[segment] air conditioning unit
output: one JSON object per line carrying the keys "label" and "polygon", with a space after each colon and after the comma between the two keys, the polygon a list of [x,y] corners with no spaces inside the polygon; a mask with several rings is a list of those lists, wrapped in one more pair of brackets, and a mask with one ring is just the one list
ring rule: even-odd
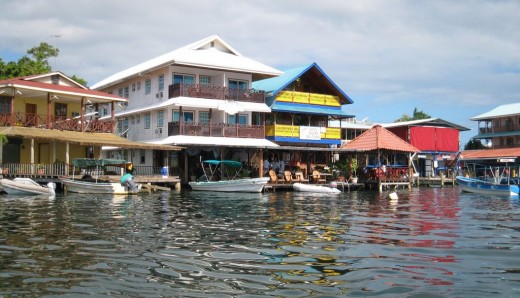
{"label": "air conditioning unit", "polygon": [[163,91],[159,91],[156,95],[156,98],[163,98]]}
{"label": "air conditioning unit", "polygon": [[155,134],[162,134],[162,128],[156,128],[155,130]]}

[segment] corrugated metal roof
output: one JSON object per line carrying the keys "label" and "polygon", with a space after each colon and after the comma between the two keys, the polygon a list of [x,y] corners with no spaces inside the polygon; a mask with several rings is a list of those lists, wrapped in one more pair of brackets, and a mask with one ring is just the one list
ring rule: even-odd
{"label": "corrugated metal roof", "polygon": [[502,148],[498,149],[494,149],[472,150],[466,150],[461,152],[460,157],[459,155],[460,160],[471,160],[480,159],[503,158],[508,158],[506,157],[515,158],[520,157],[520,148]]}
{"label": "corrugated metal roof", "polygon": [[394,134],[388,130],[379,125],[375,125],[375,126],[368,130],[364,132],[353,140],[340,147],[343,149],[347,149],[359,151],[371,151],[375,150],[382,149],[393,151],[410,152],[420,152],[420,150],[405,141]]}
{"label": "corrugated metal roof", "polygon": [[509,131],[505,132],[489,133],[482,134],[479,134],[471,138],[474,139],[489,139],[494,137],[498,137],[515,136],[520,135],[520,131]]}
{"label": "corrugated metal roof", "polygon": [[307,114],[324,115],[332,116],[351,117],[355,116],[350,114],[342,110],[341,107],[333,107],[312,105],[306,104],[302,104],[282,102],[275,102],[271,107],[272,112],[291,112]]}
{"label": "corrugated metal roof", "polygon": [[200,146],[208,146],[213,147],[217,146],[226,147],[234,147],[257,148],[269,148],[278,147],[278,145],[266,139],[250,138],[242,138],[220,137],[187,136],[185,135],[178,135],[174,136],[170,136],[164,139],[158,140],[152,143],[159,144],[168,144],[182,146],[191,146],[195,145]]}
{"label": "corrugated metal roof", "polygon": [[501,105],[487,112],[471,118],[469,119],[472,120],[476,121],[483,120],[488,120],[494,118],[502,117],[506,116],[519,115],[520,113],[520,103],[514,103],[510,104],[507,104]]}
{"label": "corrugated metal roof", "polygon": [[14,127],[0,127],[0,134],[8,137],[13,137],[30,138],[42,140],[52,140],[60,142],[76,144],[87,146],[110,146],[126,148],[146,149],[167,150],[181,150],[180,147],[171,146],[139,142],[129,140],[110,133],[92,133],[86,132],[66,131],[47,129],[20,127],[12,126]]}
{"label": "corrugated metal roof", "polygon": [[187,66],[192,67],[200,67],[249,73],[254,74],[261,74],[269,76],[277,76],[283,73],[276,69],[251,59],[243,56],[217,35],[213,35],[152,59],[112,75],[105,79],[93,85],[91,89],[97,89],[104,88],[135,75],[170,64]]}
{"label": "corrugated metal roof", "polygon": [[394,127],[409,126],[426,126],[445,127],[449,127],[454,128],[460,131],[468,131],[471,129],[452,123],[447,121],[439,118],[429,118],[425,119],[422,119],[407,121],[382,124],[381,125],[386,128]]}
{"label": "corrugated metal roof", "polygon": [[352,104],[353,100],[327,76],[327,74],[315,63],[313,63],[308,65],[302,66],[287,70],[284,70],[284,74],[277,77],[275,77],[257,81],[252,84],[253,88],[259,90],[263,90],[271,96],[275,97],[274,96],[285,88],[294,81],[299,78],[305,73],[314,68],[331,84],[336,91],[334,95],[340,96],[342,104]]}

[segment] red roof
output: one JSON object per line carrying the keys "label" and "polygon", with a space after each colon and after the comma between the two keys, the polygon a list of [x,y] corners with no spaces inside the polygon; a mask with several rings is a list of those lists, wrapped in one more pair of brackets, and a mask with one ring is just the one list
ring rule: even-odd
{"label": "red roof", "polygon": [[413,152],[420,152],[420,150],[415,147],[388,130],[379,125],[375,125],[370,129],[366,131],[351,141],[341,147],[343,149],[348,149],[360,151],[370,151],[374,150],[383,149],[392,151]]}
{"label": "red roof", "polygon": [[34,90],[38,90],[48,92],[64,93],[81,96],[87,97],[100,98],[108,99],[118,101],[126,101],[126,99],[118,96],[86,88],[83,88],[61,85],[44,83],[40,82],[25,80],[26,76],[21,78],[12,78],[8,79],[0,80],[0,86],[5,85],[4,87],[12,86],[18,88],[28,88]]}
{"label": "red roof", "polygon": [[498,149],[494,149],[472,150],[466,150],[461,152],[460,157],[461,160],[481,159],[492,158],[506,158],[508,157],[513,158],[520,157],[520,148],[502,148]]}

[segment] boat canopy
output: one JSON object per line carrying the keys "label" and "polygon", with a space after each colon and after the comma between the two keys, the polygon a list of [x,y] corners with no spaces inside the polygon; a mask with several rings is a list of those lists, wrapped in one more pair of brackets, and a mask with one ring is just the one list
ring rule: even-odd
{"label": "boat canopy", "polygon": [[117,166],[124,167],[129,164],[131,163],[127,161],[122,159],[101,159],[81,158],[77,158],[73,160],[73,166],[83,168],[93,168],[101,166]]}
{"label": "boat canopy", "polygon": [[222,164],[228,167],[242,167],[242,165],[240,162],[232,160],[206,160],[202,162],[213,165],[218,165]]}

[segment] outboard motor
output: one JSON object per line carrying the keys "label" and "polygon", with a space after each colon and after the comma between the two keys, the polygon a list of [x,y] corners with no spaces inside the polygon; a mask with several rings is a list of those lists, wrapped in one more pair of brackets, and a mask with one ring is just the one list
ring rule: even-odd
{"label": "outboard motor", "polygon": [[138,191],[138,186],[133,179],[133,177],[131,174],[127,173],[128,174],[123,175],[120,180],[121,185],[127,188],[128,192],[130,192],[134,193]]}

